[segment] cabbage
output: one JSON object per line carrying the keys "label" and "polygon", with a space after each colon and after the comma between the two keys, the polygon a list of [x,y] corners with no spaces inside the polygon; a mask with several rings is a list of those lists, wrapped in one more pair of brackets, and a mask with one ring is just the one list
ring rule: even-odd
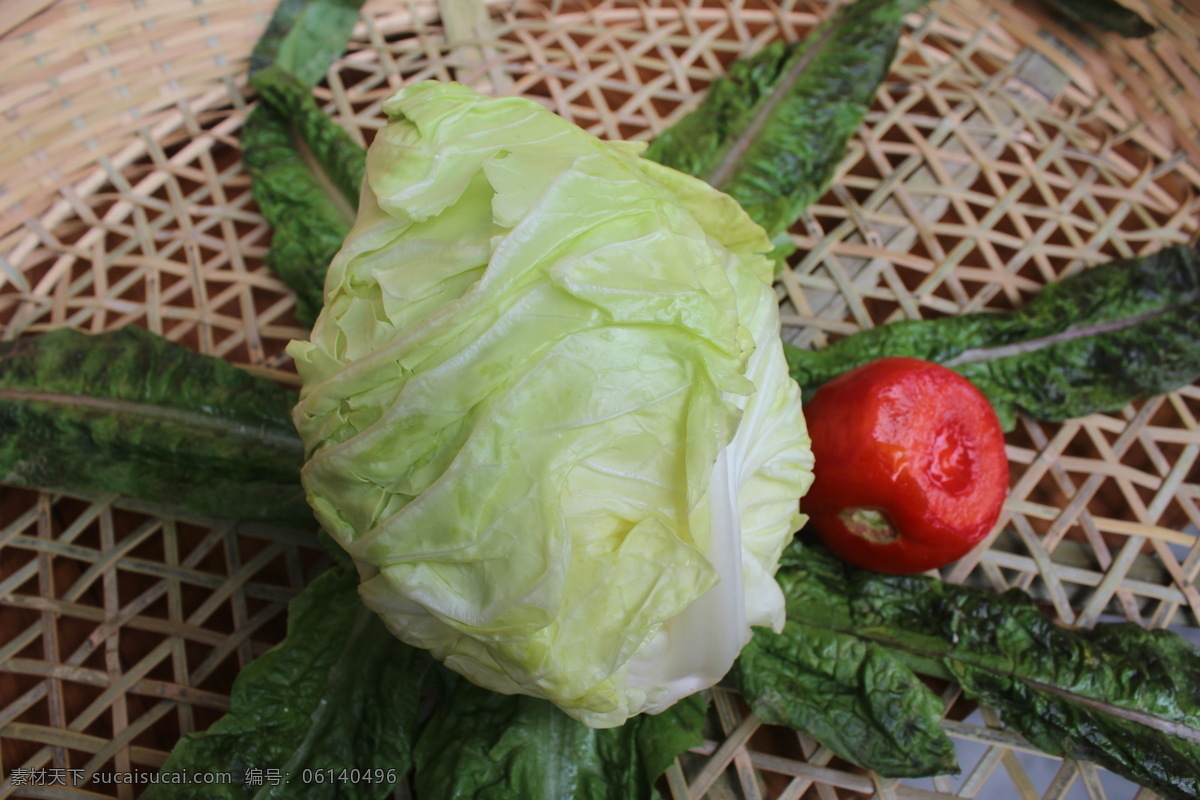
{"label": "cabbage", "polygon": [[714,684],[726,673],[755,626],[783,627],[783,598],[773,576],[781,551],[802,522],[797,502],[811,481],[811,455],[797,389],[783,359],[767,238],[732,199],[696,179],[640,158],[641,144],[601,141],[527,99],[484,97],[457,83],[422,82],[402,89],[383,105],[389,120],[369,149],[357,221],[328,272],[324,306],[308,341],[289,345],[304,385],[293,417],[307,447],[304,488],[318,519],[359,566],[362,599],[401,640],[427,650],[472,681],[495,691],[544,697],[592,727],[613,726]]}

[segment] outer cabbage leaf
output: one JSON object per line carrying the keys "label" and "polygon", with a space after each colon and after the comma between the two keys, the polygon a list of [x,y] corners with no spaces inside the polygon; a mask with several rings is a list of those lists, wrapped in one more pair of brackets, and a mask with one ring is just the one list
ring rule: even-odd
{"label": "outer cabbage leaf", "polygon": [[783,598],[770,577],[784,545],[801,522],[796,505],[811,479],[811,457],[795,384],[789,380],[781,348],[767,237],[731,199],[693,178],[639,158],[640,145],[600,141],[527,99],[483,97],[458,84],[425,82],[402,89],[383,106],[390,119],[371,145],[356,224],[328,272],[324,307],[309,340],[290,346],[305,384],[294,417],[308,452],[303,481],[317,517],[359,564],[362,597],[403,641],[425,648],[476,683],[493,690],[548,698],[590,726],[614,726],[640,711],[655,711],[721,678],[756,625],[782,626]]}

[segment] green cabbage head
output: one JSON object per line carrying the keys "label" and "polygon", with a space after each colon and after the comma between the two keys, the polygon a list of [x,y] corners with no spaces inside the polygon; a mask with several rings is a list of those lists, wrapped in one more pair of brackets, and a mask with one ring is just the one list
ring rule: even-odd
{"label": "green cabbage head", "polygon": [[309,341],[290,345],[304,385],[294,419],[308,449],[303,482],[318,519],[359,565],[362,598],[401,640],[425,649],[474,682],[496,691],[545,697],[594,728],[618,725],[633,714],[658,710],[721,679],[749,637],[751,625],[782,627],[783,598],[773,576],[782,549],[802,522],[797,502],[811,481],[811,454],[796,385],[789,379],[781,348],[768,239],[731,198],[686,175],[639,158],[642,145],[602,141],[527,99],[485,97],[457,83],[421,82],[402,89],[383,105],[389,120],[370,147],[357,221],[328,272],[324,306]]}

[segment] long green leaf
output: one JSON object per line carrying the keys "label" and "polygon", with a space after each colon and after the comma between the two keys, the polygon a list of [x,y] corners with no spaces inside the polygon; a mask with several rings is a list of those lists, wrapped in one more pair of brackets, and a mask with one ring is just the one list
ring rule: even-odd
{"label": "long green leaf", "polygon": [[252,83],[264,100],[248,117],[242,132],[243,160],[250,177],[255,202],[273,230],[267,264],[296,294],[298,319],[311,325],[322,305],[324,278],[329,264],[353,224],[365,165],[365,151],[316,102],[307,85],[276,65],[257,73]]}
{"label": "long green leaf", "polygon": [[886,777],[910,777],[946,774],[958,771],[953,744],[940,725],[944,707],[936,696],[908,667],[885,648],[850,633],[789,621],[779,636],[768,630],[758,630],[735,664],[734,679],[759,718],[768,723],[784,725],[810,735],[842,757]]}
{"label": "long green leaf", "polygon": [[1200,377],[1200,254],[1186,246],[1175,246],[1146,257],[1109,262],[1045,287],[1030,303],[1013,313],[983,312],[926,321],[901,321],[862,331],[814,352],[785,345],[792,376],[809,392],[846,370],[881,357],[901,354],[946,364],[972,380],[991,400],[1007,430],[1013,427],[1019,409],[1046,421],[1058,421],[1094,412],[1118,410],[1132,400],[1176,390]]}
{"label": "long green leaf", "polygon": [[[778,576],[788,598],[788,615],[791,622],[859,639],[894,653],[895,661],[930,665],[959,681],[966,695],[999,709],[1004,721],[1048,753],[1093,761],[1168,798],[1200,798],[1200,656],[1185,640],[1167,631],[1148,631],[1130,623],[1102,624],[1089,631],[1059,626],[1040,611],[1029,596],[1014,590],[1002,595],[921,576],[884,576],[846,566],[815,544],[794,544],[786,554]],[[847,689],[863,685],[850,674]]]}
{"label": "long green leaf", "polygon": [[594,730],[565,715],[548,701],[522,696],[500,695],[454,678],[417,744],[415,785],[417,797],[444,800],[644,800],[657,796],[653,783],[681,751],[701,744],[706,702],[699,694],[686,698],[661,714],[637,716],[618,728]]}
{"label": "long green leaf", "polygon": [[251,54],[250,79],[264,101],[248,117],[242,132],[243,161],[251,177],[253,195],[265,219],[272,227],[272,240],[266,263],[296,294],[298,320],[311,325],[321,308],[325,271],[353,222],[365,161],[365,151],[317,105],[310,92],[345,49],[364,0],[281,0]]}
{"label": "long green leaf", "polygon": [[330,66],[344,52],[364,0],[280,0],[263,34],[256,43],[251,55],[250,72],[252,76],[272,65],[278,65],[310,87],[322,80]]}
{"label": "long green leaf", "polygon": [[[418,718],[421,687],[433,664],[423,652],[406,646],[389,634],[377,616],[360,603],[357,593],[358,576],[354,568],[341,564],[320,576],[289,603],[288,635],[280,645],[241,670],[232,691],[229,712],[206,731],[182,737],[160,771],[159,780],[142,796],[147,800],[372,800],[389,796],[410,771]],[[192,782],[185,779],[196,774],[230,776],[226,783]]]}
{"label": "long green leaf", "polygon": [[860,0],[845,6],[798,45],[775,42],[756,55],[733,63],[727,76],[714,82],[699,107],[659,136],[649,147],[646,157],[701,178],[733,197],[776,240],[827,187],[845,153],[847,140],[857,131],[894,59],[905,15],[922,7],[927,0]]}
{"label": "long green leaf", "polygon": [[304,450],[289,418],[294,393],[213,357],[202,355],[136,327],[93,335],[62,329],[36,337],[0,344],[0,481],[16,485],[115,492],[208,515],[299,524],[310,528],[314,523],[298,481]]}
{"label": "long green leaf", "polygon": [[1140,38],[1148,36],[1157,29],[1150,23],[1133,10],[1114,0],[1041,0],[1046,4],[1054,7],[1075,20],[1094,25],[1100,29],[1116,33],[1127,38]]}

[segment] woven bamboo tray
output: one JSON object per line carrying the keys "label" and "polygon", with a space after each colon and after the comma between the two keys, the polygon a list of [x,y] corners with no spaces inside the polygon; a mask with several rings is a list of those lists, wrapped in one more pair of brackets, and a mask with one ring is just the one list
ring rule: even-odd
{"label": "woven bamboo tray", "polygon": [[[1200,7],[1194,0],[1126,0],[1160,27],[1148,40],[1130,40],[1074,29],[1032,0],[937,0],[911,19],[896,65],[842,164],[835,185],[792,233],[799,250],[778,284],[786,337],[806,347],[885,321],[1015,306],[1048,281],[1103,261],[1189,241],[1200,228]],[[239,156],[239,128],[256,100],[246,84],[247,55],[273,10],[272,0],[0,0],[0,142],[0,324],[8,339],[64,326],[95,332],[132,323],[289,384],[296,382],[283,346],[306,331],[293,320],[293,298],[262,264],[270,233],[254,206]],[[125,498],[0,489],[0,797],[136,797],[137,787],[77,783],[80,775],[157,769],[180,734],[205,727],[222,713],[236,671],[282,638],[286,602],[322,565],[320,553],[294,532],[174,515]],[[620,0],[585,2],[371,0],[347,52],[318,89],[320,100],[364,144],[381,124],[380,102],[406,80],[454,78],[490,92],[531,96],[601,137],[649,139],[688,110],[731,61],[775,39],[800,39],[836,5],[816,0]],[[947,580],[1029,589],[1065,622],[1085,627],[1110,616],[1189,631],[1199,619],[1200,388],[1195,386],[1112,413],[1049,426],[1024,419],[1008,439],[1013,490],[991,545],[943,571]],[[945,726],[960,748],[961,775],[922,781],[886,781],[838,761],[813,741],[761,725],[730,692],[717,691],[711,742],[681,758],[662,784],[673,798],[1147,798],[1153,796],[1094,767],[1042,756],[948,685]]]}

